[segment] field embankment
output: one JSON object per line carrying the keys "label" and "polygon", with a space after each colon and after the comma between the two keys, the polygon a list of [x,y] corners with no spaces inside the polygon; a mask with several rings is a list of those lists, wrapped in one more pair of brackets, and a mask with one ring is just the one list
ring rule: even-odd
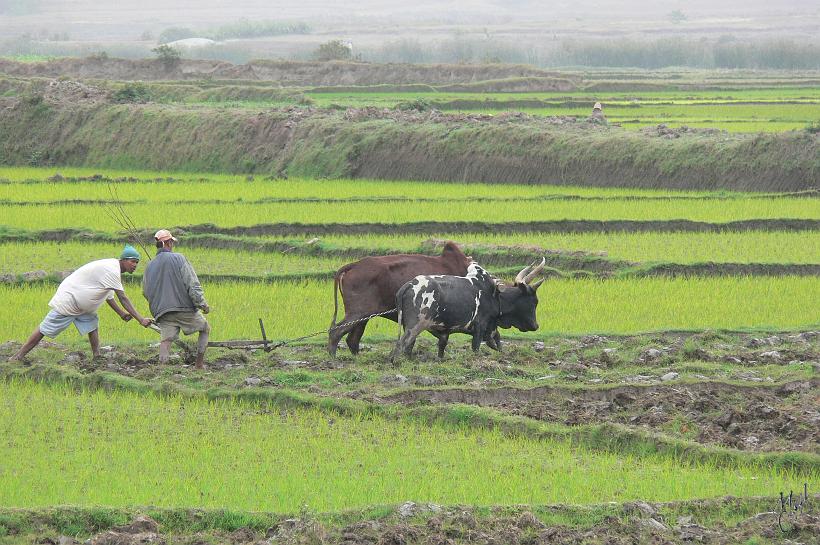
{"label": "field embankment", "polygon": [[339,177],[507,183],[718,189],[769,191],[798,191],[815,187],[820,179],[820,156],[817,136],[802,131],[775,135],[724,134],[707,131],[680,131],[673,139],[659,133],[633,133],[623,129],[558,118],[536,118],[520,114],[494,116],[429,112],[407,112],[369,108],[339,111],[292,108],[257,111],[150,105],[113,105],[97,97],[65,101],[50,100],[49,96],[36,95],[22,99],[8,99],[0,115],[0,162],[7,164],[61,165],[261,173],[279,176]]}
{"label": "field embankment", "polygon": [[[460,64],[385,64],[338,61],[330,62],[257,60],[241,65],[215,60],[182,60],[173,64],[151,59],[138,60],[110,58],[63,58],[43,62],[27,63],[0,59],[0,72],[14,76],[55,78],[60,77],[130,81],[189,80],[242,80],[275,82],[280,86],[335,86],[402,85],[424,84],[429,85],[453,85],[457,88],[477,89],[476,82],[488,82],[488,89],[533,90],[570,90],[578,88],[581,78],[576,75],[566,75],[525,65],[497,64],[478,65]],[[510,80],[510,85],[504,84],[503,80]]]}

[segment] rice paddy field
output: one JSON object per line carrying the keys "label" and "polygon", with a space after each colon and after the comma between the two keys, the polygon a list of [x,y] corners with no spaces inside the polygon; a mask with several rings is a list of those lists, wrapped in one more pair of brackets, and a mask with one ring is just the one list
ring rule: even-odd
{"label": "rice paddy field", "polygon": [[[815,416],[820,318],[820,197],[815,191],[782,194],[439,183],[293,179],[78,168],[0,168],[0,343],[0,545],[23,543],[37,532],[19,508],[40,509],[67,504],[83,516],[46,523],[84,539],[102,528],[100,509],[117,521],[122,510],[147,505],[164,524],[183,524],[190,508],[240,513],[207,534],[218,540],[255,519],[248,512],[312,522],[279,541],[296,543],[323,523],[324,542],[343,542],[342,516],[356,524],[427,525],[431,517],[456,517],[456,504],[486,524],[498,524],[500,509],[526,509],[543,523],[571,529],[604,528],[608,515],[634,529],[635,542],[658,535],[681,536],[672,519],[651,530],[627,506],[638,500],[672,511],[658,502],[740,501],[720,511],[739,528],[759,519],[752,510],[790,489],[816,489],[820,476],[820,448]],[[335,359],[325,352],[326,332],[333,310],[333,271],[368,254],[437,253],[445,239],[452,239],[508,283],[518,270],[543,255],[551,272],[539,290],[538,332],[503,331],[505,351],[470,353],[467,336],[454,336],[444,360],[435,360],[432,340],[422,337],[416,359],[389,365],[387,357],[399,330],[394,321],[370,320],[362,353],[353,357],[342,344]],[[90,359],[86,340],[72,329],[34,350],[24,363],[5,362],[49,310],[47,304],[63,275],[91,260],[116,256],[129,238],[113,215],[124,210],[142,237],[144,259],[124,287],[140,312],[149,312],[139,286],[155,230],[168,227],[181,239],[178,248],[198,271],[210,307],[211,341],[257,339],[262,318],[270,340],[291,340],[316,333],[270,352],[231,352],[211,347],[204,372],[190,367],[190,348],[175,347],[176,358],[166,365],[156,362],[157,334],[100,309],[103,356]],[[790,94],[795,121],[816,95]],[[693,107],[717,98],[688,99],[673,94],[656,98]],[[405,502],[431,507],[407,520],[397,512]],[[752,116],[749,106],[739,105],[732,116]],[[584,510],[555,513],[554,504]],[[748,536],[766,535],[757,525]],[[475,542],[463,534],[453,542]]]}
{"label": "rice paddy field", "polygon": [[468,428],[371,418],[330,416],[316,409],[273,414],[251,403],[160,398],[132,393],[77,392],[70,388],[14,382],[0,385],[0,428],[5,432],[0,451],[3,459],[21,459],[4,477],[0,497],[2,505],[46,506],[60,503],[120,506],[135,504],[168,507],[230,507],[253,511],[294,512],[305,502],[317,510],[330,511],[401,502],[407,498],[422,498],[440,504],[492,505],[497,504],[593,503],[641,498],[652,501],[728,494],[755,495],[799,477],[786,471],[726,468],[711,466],[683,467],[661,457],[636,458],[576,449],[565,441],[541,441],[506,436],[498,430],[478,431]]}
{"label": "rice paddy field", "polygon": [[577,93],[369,93],[307,92],[308,96],[320,106],[362,107],[366,106],[393,107],[399,104],[423,101],[433,107],[449,112],[492,114],[515,111],[537,116],[573,116],[586,119],[594,102],[601,102],[606,116],[610,123],[618,123],[627,128],[637,129],[662,123],[672,127],[714,128],[734,132],[778,132],[803,128],[820,119],[820,96],[816,87],[778,88],[667,91],[652,91]]}

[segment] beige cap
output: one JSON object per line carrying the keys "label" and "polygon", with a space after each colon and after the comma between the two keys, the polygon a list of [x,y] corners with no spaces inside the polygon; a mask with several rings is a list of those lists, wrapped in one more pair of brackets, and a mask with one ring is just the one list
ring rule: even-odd
{"label": "beige cap", "polygon": [[600,102],[596,102],[593,107],[593,109],[602,109],[602,106]]}
{"label": "beige cap", "polygon": [[162,229],[157,232],[154,237],[156,240],[162,242],[170,239],[175,242],[178,240],[173,236],[169,230]]}

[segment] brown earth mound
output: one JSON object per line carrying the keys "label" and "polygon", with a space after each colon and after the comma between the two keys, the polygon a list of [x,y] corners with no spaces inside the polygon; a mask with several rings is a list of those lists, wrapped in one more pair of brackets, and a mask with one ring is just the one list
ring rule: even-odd
{"label": "brown earth mound", "polygon": [[496,408],[512,414],[553,422],[574,425],[610,422],[653,431],[668,430],[699,442],[752,451],[795,451],[820,452],[820,378],[771,386],[742,386],[718,382],[644,386],[634,385],[597,389],[577,389],[542,387],[529,389],[501,388],[477,390],[457,389],[413,390],[382,398],[386,402],[409,404],[421,402],[471,404]]}

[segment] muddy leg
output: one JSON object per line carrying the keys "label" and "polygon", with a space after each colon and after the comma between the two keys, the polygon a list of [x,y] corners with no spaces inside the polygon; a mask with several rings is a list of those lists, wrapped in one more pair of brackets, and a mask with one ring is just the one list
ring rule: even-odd
{"label": "muddy leg", "polygon": [[492,349],[500,352],[502,351],[500,334],[498,330],[496,329],[486,336],[485,341],[488,347]]}
{"label": "muddy leg", "polygon": [[169,339],[160,341],[159,354],[159,364],[167,364],[169,359],[170,353],[170,347],[173,341],[172,339]]}
{"label": "muddy leg", "polygon": [[403,353],[408,356],[410,356],[416,338],[420,331],[415,331],[419,324],[409,327],[405,327],[404,332],[399,339],[395,347],[390,356],[391,363],[395,361],[396,357]]}
{"label": "muddy leg", "polygon": [[422,320],[408,330],[407,330],[402,338],[403,349],[404,353],[407,357],[411,357],[415,342],[417,338],[430,324],[428,321]]}
{"label": "muddy leg", "polygon": [[367,320],[362,322],[357,323],[346,337],[346,342],[352,354],[357,355],[360,350],[360,342],[367,324]]}
{"label": "muddy leg", "polygon": [[40,331],[38,326],[32,333],[24,345],[19,349],[17,353],[10,357],[8,361],[20,361],[43,339],[44,335]]}
{"label": "muddy leg", "polygon": [[202,369],[205,367],[204,364],[205,354],[209,337],[209,333],[211,329],[209,324],[206,323],[205,328],[199,333],[197,345],[197,354],[195,367],[198,369]]}
{"label": "muddy leg", "polygon": [[100,356],[99,347],[99,335],[98,330],[94,330],[89,333],[88,337],[92,352],[92,357],[96,358]]}

